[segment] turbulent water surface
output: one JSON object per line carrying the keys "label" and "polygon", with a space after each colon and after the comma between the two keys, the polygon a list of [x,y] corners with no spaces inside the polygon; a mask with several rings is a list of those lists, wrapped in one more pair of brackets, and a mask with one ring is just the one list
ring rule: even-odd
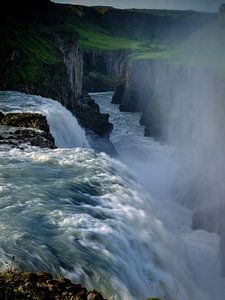
{"label": "turbulent water surface", "polygon": [[0,150],[0,248],[1,268],[5,267],[4,262],[15,256],[18,261],[17,267],[27,270],[43,270],[51,272],[56,276],[64,275],[77,282],[81,282],[88,288],[95,288],[111,299],[134,300],[145,299],[149,296],[169,296],[174,299],[187,300],[223,299],[225,283],[220,276],[219,243],[219,236],[201,231],[191,231],[191,212],[174,201],[172,191],[177,172],[181,166],[174,156],[174,148],[161,145],[148,138],[143,137],[143,128],[138,125],[139,114],[120,113],[117,106],[110,104],[112,93],[94,94],[93,96],[104,112],[110,113],[114,128],[111,138],[120,155],[120,161],[112,159],[103,153],[97,154],[89,148],[84,133],[70,113],[52,100],[34,96],[5,92],[0,94],[1,110],[5,112],[12,111],[32,111],[45,113],[51,130],[59,148],[55,150],[28,148],[25,152],[18,149]]}
{"label": "turbulent water surface", "polygon": [[89,147],[87,140],[86,141],[84,130],[82,130],[78,124],[77,120],[73,117],[72,113],[65,108],[58,102],[51,99],[43,98],[39,96],[28,95],[15,92],[0,92],[0,110],[5,113],[16,112],[27,112],[40,113],[46,116],[50,129],[51,133],[55,139],[57,147],[65,147],[69,148],[78,147]]}

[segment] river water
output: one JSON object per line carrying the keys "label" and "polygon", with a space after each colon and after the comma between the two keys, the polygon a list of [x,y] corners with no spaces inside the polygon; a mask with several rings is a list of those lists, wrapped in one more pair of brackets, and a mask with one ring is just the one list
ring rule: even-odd
{"label": "river water", "polygon": [[23,111],[39,112],[46,115],[52,133],[59,148],[54,150],[29,147],[24,151],[17,149],[1,149],[0,154],[0,257],[2,270],[6,267],[5,262],[10,262],[12,256],[16,256],[15,268],[33,271],[39,270],[51,272],[56,276],[65,276],[90,288],[96,288],[108,299],[143,300],[150,296],[168,296],[177,300],[224,300],[225,279],[220,276],[219,236],[202,231],[191,231],[191,211],[174,200],[177,174],[181,167],[173,148],[163,145],[143,136],[144,129],[139,125],[139,114],[119,113],[118,106],[110,104],[112,93],[102,93],[91,95],[99,104],[102,111],[110,114],[111,121],[115,126],[110,138],[119,153],[119,160],[113,159],[103,153],[97,154],[90,148],[83,131],[73,116],[57,102],[50,99],[10,92],[0,92],[1,109],[2,112]]}

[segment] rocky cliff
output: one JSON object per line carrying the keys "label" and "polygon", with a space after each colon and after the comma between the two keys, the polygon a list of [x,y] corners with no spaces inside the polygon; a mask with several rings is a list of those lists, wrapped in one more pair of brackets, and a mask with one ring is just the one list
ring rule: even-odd
{"label": "rocky cliff", "polygon": [[96,22],[105,28],[108,28],[117,34],[122,34],[141,41],[152,40],[156,39],[171,41],[176,41],[181,40],[195,30],[200,27],[215,19],[216,15],[214,14],[203,14],[199,12],[192,11],[158,10],[138,9],[122,10],[111,7],[105,7],[87,8],[83,7],[82,12],[84,20],[90,20]]}
{"label": "rocky cliff", "polygon": [[[208,22],[216,16],[192,12],[186,12],[134,11],[127,11],[101,7],[91,8],[80,6],[61,5],[45,0],[40,1],[32,0],[28,2],[24,0],[20,2],[20,5],[1,7],[1,19],[0,36],[1,40],[0,51],[0,90],[16,90],[32,94],[36,94],[58,100],[76,115],[81,125],[93,131],[100,136],[108,136],[112,126],[108,123],[108,115],[102,115],[90,99],[86,91],[91,92],[113,90],[118,77],[123,73],[123,67],[129,54],[138,51],[152,51],[152,44],[159,41],[173,42],[176,34],[178,41],[190,32]],[[147,26],[150,30],[145,30]]]}
{"label": "rocky cliff", "polygon": [[222,4],[219,9],[219,17],[220,21],[224,23],[225,21],[225,4]]}
{"label": "rocky cliff", "polygon": [[[221,238],[221,252],[224,274],[225,272],[225,257],[224,253],[225,245],[224,225],[225,208],[223,196],[224,192],[224,183],[220,180],[225,168],[220,164],[224,159],[224,152],[225,146],[223,133],[225,129],[224,121],[225,105],[225,81],[223,73],[217,68],[208,67],[199,65],[180,64],[172,61],[158,60],[146,60],[130,60],[126,65],[124,76],[124,82],[118,86],[114,95],[114,102],[120,103],[120,110],[135,112],[142,112],[140,123],[146,127],[145,134],[169,145],[174,145],[176,150],[181,157],[185,166],[186,176],[194,177],[193,182],[185,183],[181,190],[177,200],[191,207],[195,213],[193,219],[193,229],[202,229],[218,233]],[[216,160],[212,159],[216,154]]]}
{"label": "rocky cliff", "polygon": [[7,300],[18,300],[29,299],[33,300],[38,299],[42,300],[47,299],[59,299],[64,300],[68,299],[81,300],[105,300],[101,294],[94,290],[90,291],[83,287],[79,284],[72,283],[69,279],[63,278],[57,279],[53,279],[52,275],[48,273],[42,272],[33,273],[27,272],[19,272],[10,268],[7,271],[0,273],[0,282],[1,286],[0,293],[0,298]]}
{"label": "rocky cliff", "polygon": [[[180,98],[180,107],[182,102],[189,99],[193,100],[195,96],[194,93],[200,97],[203,97],[201,93],[200,89],[207,91],[209,96],[214,90],[222,101],[225,94],[224,88],[224,80],[219,70],[212,68],[175,63],[171,61],[159,60],[139,59],[141,60],[130,60],[126,65],[123,78],[123,82],[117,85],[113,98],[113,102],[120,104],[120,111],[143,112],[140,122],[146,127],[145,134],[152,137],[163,140],[167,139],[170,133],[168,131],[173,119],[176,117],[174,108]],[[195,82],[193,78],[199,79]]]}
{"label": "rocky cliff", "polygon": [[[90,98],[84,90],[83,83],[84,55],[79,43],[79,35],[77,31],[69,30],[64,22],[68,19],[70,10],[68,14],[49,1],[43,1],[43,5],[39,5],[37,1],[32,0],[29,6],[25,6],[18,7],[18,12],[11,10],[7,7],[6,16],[2,16],[1,22],[3,22],[0,31],[0,35],[2,42],[0,49],[0,90],[15,90],[58,100],[76,116],[81,124],[101,136],[108,136],[112,127],[108,120],[108,116],[100,113],[99,109],[92,105]],[[87,117],[96,122],[86,122]],[[72,14],[75,20],[76,22],[76,14]]]}
{"label": "rocky cliff", "polygon": [[53,137],[50,132],[48,123],[45,116],[39,114],[31,113],[12,113],[4,114],[0,112],[0,146],[6,146],[10,148],[18,148],[23,149],[26,145],[52,149],[56,148],[55,142]]}
{"label": "rocky cliff", "polygon": [[125,62],[128,56],[132,51],[128,49],[108,50],[100,50],[94,49],[90,50],[84,52],[84,65],[85,69],[84,86],[85,89],[90,92],[109,91],[115,89],[117,79],[121,76]]}
{"label": "rocky cliff", "polygon": [[172,104],[174,83],[177,79],[185,76],[185,72],[184,68],[170,64],[164,61],[154,60],[130,60],[126,66],[124,74],[124,82],[118,85],[114,94],[113,99],[113,103],[120,103],[120,111],[142,112],[141,124],[146,127],[145,131],[145,135],[163,139],[163,124],[167,116],[163,113],[166,111],[168,116]]}

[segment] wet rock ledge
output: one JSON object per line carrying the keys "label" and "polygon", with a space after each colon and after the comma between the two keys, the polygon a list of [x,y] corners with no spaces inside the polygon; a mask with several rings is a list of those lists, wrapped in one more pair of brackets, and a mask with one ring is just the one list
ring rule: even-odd
{"label": "wet rock ledge", "polygon": [[34,113],[12,113],[4,114],[0,111],[0,145],[7,146],[11,148],[18,148],[23,149],[25,145],[34,146],[38,146],[42,148],[46,148],[55,149],[56,147],[54,139],[50,132],[46,117],[40,114]]}
{"label": "wet rock ledge", "polygon": [[28,272],[20,272],[10,270],[0,273],[0,299],[11,300],[25,300],[23,299],[37,300],[35,299],[44,300],[105,300],[101,294],[94,290],[92,291],[87,291],[87,289],[83,287],[79,284],[74,284],[68,279],[62,278],[58,279],[54,279],[50,274],[43,272],[32,273]]}

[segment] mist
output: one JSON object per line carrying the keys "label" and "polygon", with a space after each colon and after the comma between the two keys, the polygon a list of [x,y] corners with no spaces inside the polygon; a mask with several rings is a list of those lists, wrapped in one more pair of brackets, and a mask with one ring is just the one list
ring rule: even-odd
{"label": "mist", "polygon": [[[196,280],[199,290],[204,290],[210,299],[224,300],[224,286],[225,255],[225,221],[225,187],[224,183],[225,171],[225,90],[223,70],[220,66],[224,64],[223,38],[224,22],[217,21],[200,31],[195,33],[182,44],[172,62],[161,60],[150,61],[146,60],[135,62],[131,65],[127,85],[130,92],[135,91],[135,96],[131,101],[140,101],[137,105],[149,121],[146,125],[150,128],[149,132],[152,139],[149,141],[143,138],[137,138],[133,140],[126,130],[122,134],[123,125],[121,120],[111,139],[119,151],[121,160],[128,165],[136,174],[145,191],[151,196],[151,210],[178,239],[187,248],[180,254],[191,271],[192,280]],[[159,128],[157,136],[150,130],[155,127]],[[214,242],[219,238],[219,252]],[[116,113],[112,118],[113,122],[118,122]],[[192,299],[199,300],[203,297],[193,296]],[[127,128],[135,128],[130,123]],[[112,113],[107,106],[106,112]],[[122,114],[119,118],[126,118]],[[179,294],[178,299],[183,299]],[[135,130],[135,136],[139,135]],[[121,135],[119,140],[117,135]]]}
{"label": "mist", "polygon": [[66,3],[90,6],[100,5],[105,6],[111,6],[117,8],[134,8],[157,9],[161,9],[184,10],[193,10],[210,12],[214,12],[218,11],[218,7],[223,3],[223,0],[166,0],[142,0],[138,1],[134,0],[125,0],[121,1],[117,0],[60,0],[56,1],[53,2],[62,3]]}

